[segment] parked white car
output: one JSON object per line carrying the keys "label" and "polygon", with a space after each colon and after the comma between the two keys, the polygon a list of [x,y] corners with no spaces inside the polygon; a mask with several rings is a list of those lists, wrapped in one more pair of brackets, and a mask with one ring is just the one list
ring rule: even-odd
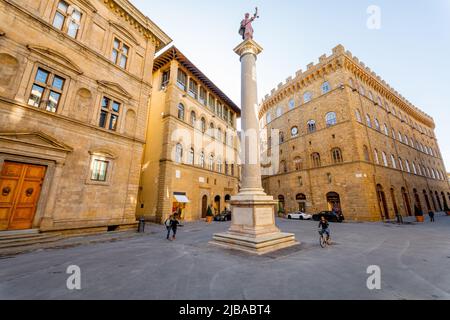
{"label": "parked white car", "polygon": [[312,220],[312,215],[304,213],[299,211],[300,212],[296,212],[288,214],[288,219],[306,220]]}

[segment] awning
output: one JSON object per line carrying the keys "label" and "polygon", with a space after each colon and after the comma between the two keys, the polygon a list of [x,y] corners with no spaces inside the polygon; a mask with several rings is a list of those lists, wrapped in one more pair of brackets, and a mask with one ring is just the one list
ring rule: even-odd
{"label": "awning", "polygon": [[184,195],[174,195],[174,196],[178,203],[190,203],[189,199]]}

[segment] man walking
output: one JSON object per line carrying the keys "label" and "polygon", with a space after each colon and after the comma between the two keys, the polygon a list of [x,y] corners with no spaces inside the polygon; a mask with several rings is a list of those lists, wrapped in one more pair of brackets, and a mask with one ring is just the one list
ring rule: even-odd
{"label": "man walking", "polygon": [[430,222],[435,222],[435,214],[434,212],[430,210],[429,212]]}

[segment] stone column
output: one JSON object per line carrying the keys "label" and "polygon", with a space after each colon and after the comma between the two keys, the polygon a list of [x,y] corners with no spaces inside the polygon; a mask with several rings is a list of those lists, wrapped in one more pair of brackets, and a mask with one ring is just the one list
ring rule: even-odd
{"label": "stone column", "polygon": [[261,53],[263,49],[253,40],[246,40],[233,50],[241,57],[241,81],[242,137],[241,145],[242,175],[242,187],[239,194],[231,198],[232,214],[232,224],[228,232],[214,235],[212,243],[226,248],[244,251],[255,254],[263,254],[298,244],[293,234],[283,233],[275,226],[275,206],[277,202],[272,197],[265,194],[262,186],[260,160],[260,144],[258,114],[256,63],[257,55]]}

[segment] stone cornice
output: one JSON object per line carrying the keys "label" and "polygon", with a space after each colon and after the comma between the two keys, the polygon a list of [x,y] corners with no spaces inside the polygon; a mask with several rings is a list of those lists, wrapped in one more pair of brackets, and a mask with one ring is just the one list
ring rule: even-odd
{"label": "stone cornice", "polygon": [[135,7],[127,0],[103,0],[104,4],[112,11],[126,21],[132,27],[133,27],[147,39],[151,40],[155,46],[157,52],[164,47],[173,40],[166,34],[154,23],[150,19],[144,15]]}
{"label": "stone cornice", "polygon": [[395,104],[408,114],[414,117],[419,121],[435,129],[433,118],[416,107],[391,87],[379,76],[372,71],[361,62],[348,51],[347,52],[341,44],[334,48],[331,56],[322,55],[319,59],[319,63],[315,65],[312,63],[309,64],[306,72],[299,70],[296,74],[295,78],[289,77],[284,84],[280,83],[277,88],[272,90],[270,95],[266,95],[261,104],[259,115],[261,119],[266,111],[281,101],[297,92],[310,84],[317,79],[321,79],[325,75],[335,71],[338,69],[344,68],[349,71],[359,80],[378,91],[385,99],[390,101]]}

